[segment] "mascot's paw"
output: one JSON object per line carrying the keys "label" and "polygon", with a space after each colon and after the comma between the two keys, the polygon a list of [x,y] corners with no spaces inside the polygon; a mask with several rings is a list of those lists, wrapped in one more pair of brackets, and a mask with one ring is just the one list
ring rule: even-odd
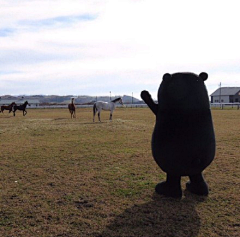
{"label": "mascot's paw", "polygon": [[206,182],[204,181],[196,183],[190,181],[186,183],[186,189],[192,193],[199,195],[207,196],[209,192],[208,190],[208,186]]}
{"label": "mascot's paw", "polygon": [[165,181],[166,182],[162,182],[156,185],[155,190],[157,193],[168,197],[179,198],[183,197],[182,196],[182,192],[181,187],[180,185],[171,185]]}
{"label": "mascot's paw", "polygon": [[151,96],[148,91],[145,90],[141,92],[141,97],[144,101],[145,100],[151,99]]}

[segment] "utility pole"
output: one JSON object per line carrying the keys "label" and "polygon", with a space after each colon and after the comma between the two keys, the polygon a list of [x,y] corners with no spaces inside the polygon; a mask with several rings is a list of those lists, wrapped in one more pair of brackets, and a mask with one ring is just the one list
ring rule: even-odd
{"label": "utility pole", "polygon": [[133,91],[132,93],[132,108],[133,106]]}
{"label": "utility pole", "polygon": [[220,88],[219,97],[219,101],[221,104],[221,81],[220,83]]}
{"label": "utility pole", "polygon": [[110,92],[110,102],[111,100],[111,90]]}
{"label": "utility pole", "polygon": [[220,108],[223,109],[223,107],[221,103],[221,81],[220,83],[220,87],[219,98]]}

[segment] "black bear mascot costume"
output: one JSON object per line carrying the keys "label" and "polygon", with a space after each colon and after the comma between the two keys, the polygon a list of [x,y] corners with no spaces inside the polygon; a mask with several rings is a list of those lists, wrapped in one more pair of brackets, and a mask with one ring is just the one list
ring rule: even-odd
{"label": "black bear mascot costume", "polygon": [[170,197],[182,198],[181,181],[181,176],[189,176],[190,181],[186,183],[186,188],[191,192],[198,195],[208,195],[208,186],[203,177],[202,172],[212,161],[215,155],[215,138],[209,100],[208,94],[204,82],[208,77],[207,73],[202,72],[198,75],[191,73],[183,73],[165,74],[158,91],[158,104],[154,103],[148,91],[141,91],[141,97],[156,116],[156,122],[152,137],[152,153],[155,160],[158,165],[167,175],[166,181],[157,184],[155,189],[157,193]]}

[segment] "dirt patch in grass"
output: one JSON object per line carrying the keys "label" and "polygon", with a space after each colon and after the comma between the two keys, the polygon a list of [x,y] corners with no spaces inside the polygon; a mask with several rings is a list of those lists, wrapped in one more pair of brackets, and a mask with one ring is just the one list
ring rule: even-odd
{"label": "dirt patch in grass", "polygon": [[[89,236],[144,236],[239,236],[239,187],[240,175],[239,171],[240,129],[239,125],[240,110],[213,110],[213,115],[217,144],[216,158],[213,163],[203,172],[210,188],[210,195],[206,198],[199,197],[185,192],[181,201],[162,197],[154,194],[154,188],[157,183],[165,178],[165,174],[159,169],[152,157],[150,148],[151,136],[154,125],[154,117],[149,109],[123,108],[114,110],[113,121],[108,121],[109,113],[103,112],[101,118],[103,122],[92,123],[92,109],[77,109],[77,119],[71,119],[67,109],[29,109],[27,114],[24,118],[19,112],[14,118],[6,114],[0,114],[1,157],[0,162],[0,236],[76,236],[80,237]],[[184,177],[182,183],[183,190],[188,177]]]}

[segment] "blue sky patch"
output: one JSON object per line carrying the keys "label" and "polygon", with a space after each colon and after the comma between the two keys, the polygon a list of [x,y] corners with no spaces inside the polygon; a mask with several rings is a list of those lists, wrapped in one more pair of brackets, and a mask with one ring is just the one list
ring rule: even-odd
{"label": "blue sky patch", "polygon": [[52,18],[45,19],[32,21],[33,20],[28,20],[20,21],[19,24],[29,25],[30,26],[35,27],[54,26],[59,24],[62,25],[67,25],[78,22],[87,21],[91,21],[96,19],[97,17],[97,15],[84,14],[85,15],[71,16],[63,16]]}
{"label": "blue sky patch", "polygon": [[13,33],[15,31],[13,29],[9,28],[2,28],[4,29],[0,29],[0,37],[6,37]]}
{"label": "blue sky patch", "polygon": [[10,71],[0,70],[0,75],[6,75],[11,74],[22,73],[20,71],[10,70],[12,71],[8,70]]}

